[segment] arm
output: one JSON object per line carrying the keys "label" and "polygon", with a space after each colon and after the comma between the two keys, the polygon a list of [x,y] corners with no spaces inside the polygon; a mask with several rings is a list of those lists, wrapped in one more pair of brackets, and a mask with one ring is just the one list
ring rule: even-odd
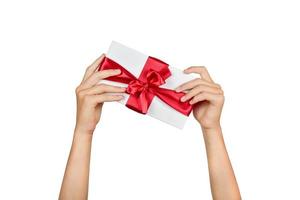
{"label": "arm", "polygon": [[210,180],[212,193],[214,199],[241,199],[237,182],[234,173],[225,145],[222,134],[221,127],[216,127],[215,129],[207,130],[203,130],[203,135],[205,143],[208,163],[209,169]]}
{"label": "arm", "polygon": [[181,100],[183,101],[189,101],[193,106],[193,112],[194,116],[201,126],[206,149],[208,164],[211,189],[212,195],[214,200],[224,199],[237,200],[241,198],[238,186],[224,142],[220,122],[221,113],[224,102],[223,90],[219,84],[214,83],[205,67],[190,67],[185,70],[185,73],[195,73],[200,74],[201,78],[193,80],[182,85],[177,88],[177,92],[187,91]]}
{"label": "arm", "polygon": [[125,88],[116,87],[103,84],[98,84],[100,80],[112,76],[117,75],[121,72],[118,70],[109,70],[97,71],[97,67],[104,57],[103,55],[88,67],[81,83],[76,89],[77,103],[77,109],[76,124],[71,148],[59,196],[59,200],[80,200],[87,199],[88,195],[89,170],[91,149],[93,133],[100,119],[102,107],[104,102],[117,101],[122,99],[124,95],[113,95],[108,93],[124,93]]}

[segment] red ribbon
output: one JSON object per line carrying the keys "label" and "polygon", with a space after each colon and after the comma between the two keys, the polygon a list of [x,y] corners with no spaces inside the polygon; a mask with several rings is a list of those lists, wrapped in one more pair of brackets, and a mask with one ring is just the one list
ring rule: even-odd
{"label": "red ribbon", "polygon": [[159,86],[164,84],[166,79],[172,75],[169,69],[167,64],[153,57],[148,57],[148,58],[140,75],[138,79],[123,67],[114,61],[106,57],[100,64],[98,70],[117,69],[121,70],[121,74],[107,78],[107,80],[128,84],[126,91],[130,96],[126,104],[126,106],[142,114],[146,114],[154,96],[158,97],[167,104],[179,112],[187,116],[189,115],[192,110],[192,106],[187,102],[181,102],[180,98],[185,94],[181,92],[179,93],[169,89],[161,88]]}

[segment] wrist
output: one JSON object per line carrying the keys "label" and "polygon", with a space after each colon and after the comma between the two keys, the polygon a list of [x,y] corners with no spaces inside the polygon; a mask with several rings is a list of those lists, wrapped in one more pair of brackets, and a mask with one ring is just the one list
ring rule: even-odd
{"label": "wrist", "polygon": [[208,133],[221,132],[222,129],[220,124],[218,124],[211,126],[207,127],[201,126],[202,132],[204,133]]}
{"label": "wrist", "polygon": [[84,134],[93,135],[95,129],[93,128],[88,127],[81,125],[80,125],[76,123],[75,128],[75,129],[74,133],[79,134]]}
{"label": "wrist", "polygon": [[203,138],[204,138],[205,142],[216,141],[223,138],[222,133],[222,129],[220,125],[216,125],[218,126],[208,127],[210,128],[200,127],[202,128]]}
{"label": "wrist", "polygon": [[78,127],[75,127],[74,134],[74,139],[87,140],[85,139],[90,140],[92,140],[93,136],[93,134],[94,130],[88,130],[82,129]]}
{"label": "wrist", "polygon": [[221,125],[220,123],[213,123],[212,125],[212,123],[208,126],[204,126],[201,124],[200,123],[203,134],[204,133],[219,132],[222,130]]}

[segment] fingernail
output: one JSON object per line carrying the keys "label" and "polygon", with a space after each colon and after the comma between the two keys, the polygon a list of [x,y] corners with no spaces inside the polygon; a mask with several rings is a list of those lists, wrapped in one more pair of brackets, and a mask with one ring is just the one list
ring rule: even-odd
{"label": "fingernail", "polygon": [[122,72],[118,69],[115,69],[114,71],[115,73],[119,73]]}
{"label": "fingernail", "polygon": [[176,92],[180,92],[181,91],[180,87],[179,87],[175,89]]}
{"label": "fingernail", "polygon": [[195,102],[192,100],[188,102],[191,104],[193,104]]}
{"label": "fingernail", "polygon": [[184,102],[186,100],[186,96],[182,96],[184,97],[181,97],[181,101]]}
{"label": "fingernail", "polygon": [[189,68],[187,68],[183,71],[185,74],[189,74]]}

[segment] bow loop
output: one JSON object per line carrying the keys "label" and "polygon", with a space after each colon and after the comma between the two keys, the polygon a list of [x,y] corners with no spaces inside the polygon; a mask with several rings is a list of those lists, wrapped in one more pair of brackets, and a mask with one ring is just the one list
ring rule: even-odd
{"label": "bow loop", "polygon": [[149,71],[147,74],[147,82],[150,86],[154,86],[157,87],[164,84],[165,82],[164,78],[162,76],[159,72],[153,71]]}

